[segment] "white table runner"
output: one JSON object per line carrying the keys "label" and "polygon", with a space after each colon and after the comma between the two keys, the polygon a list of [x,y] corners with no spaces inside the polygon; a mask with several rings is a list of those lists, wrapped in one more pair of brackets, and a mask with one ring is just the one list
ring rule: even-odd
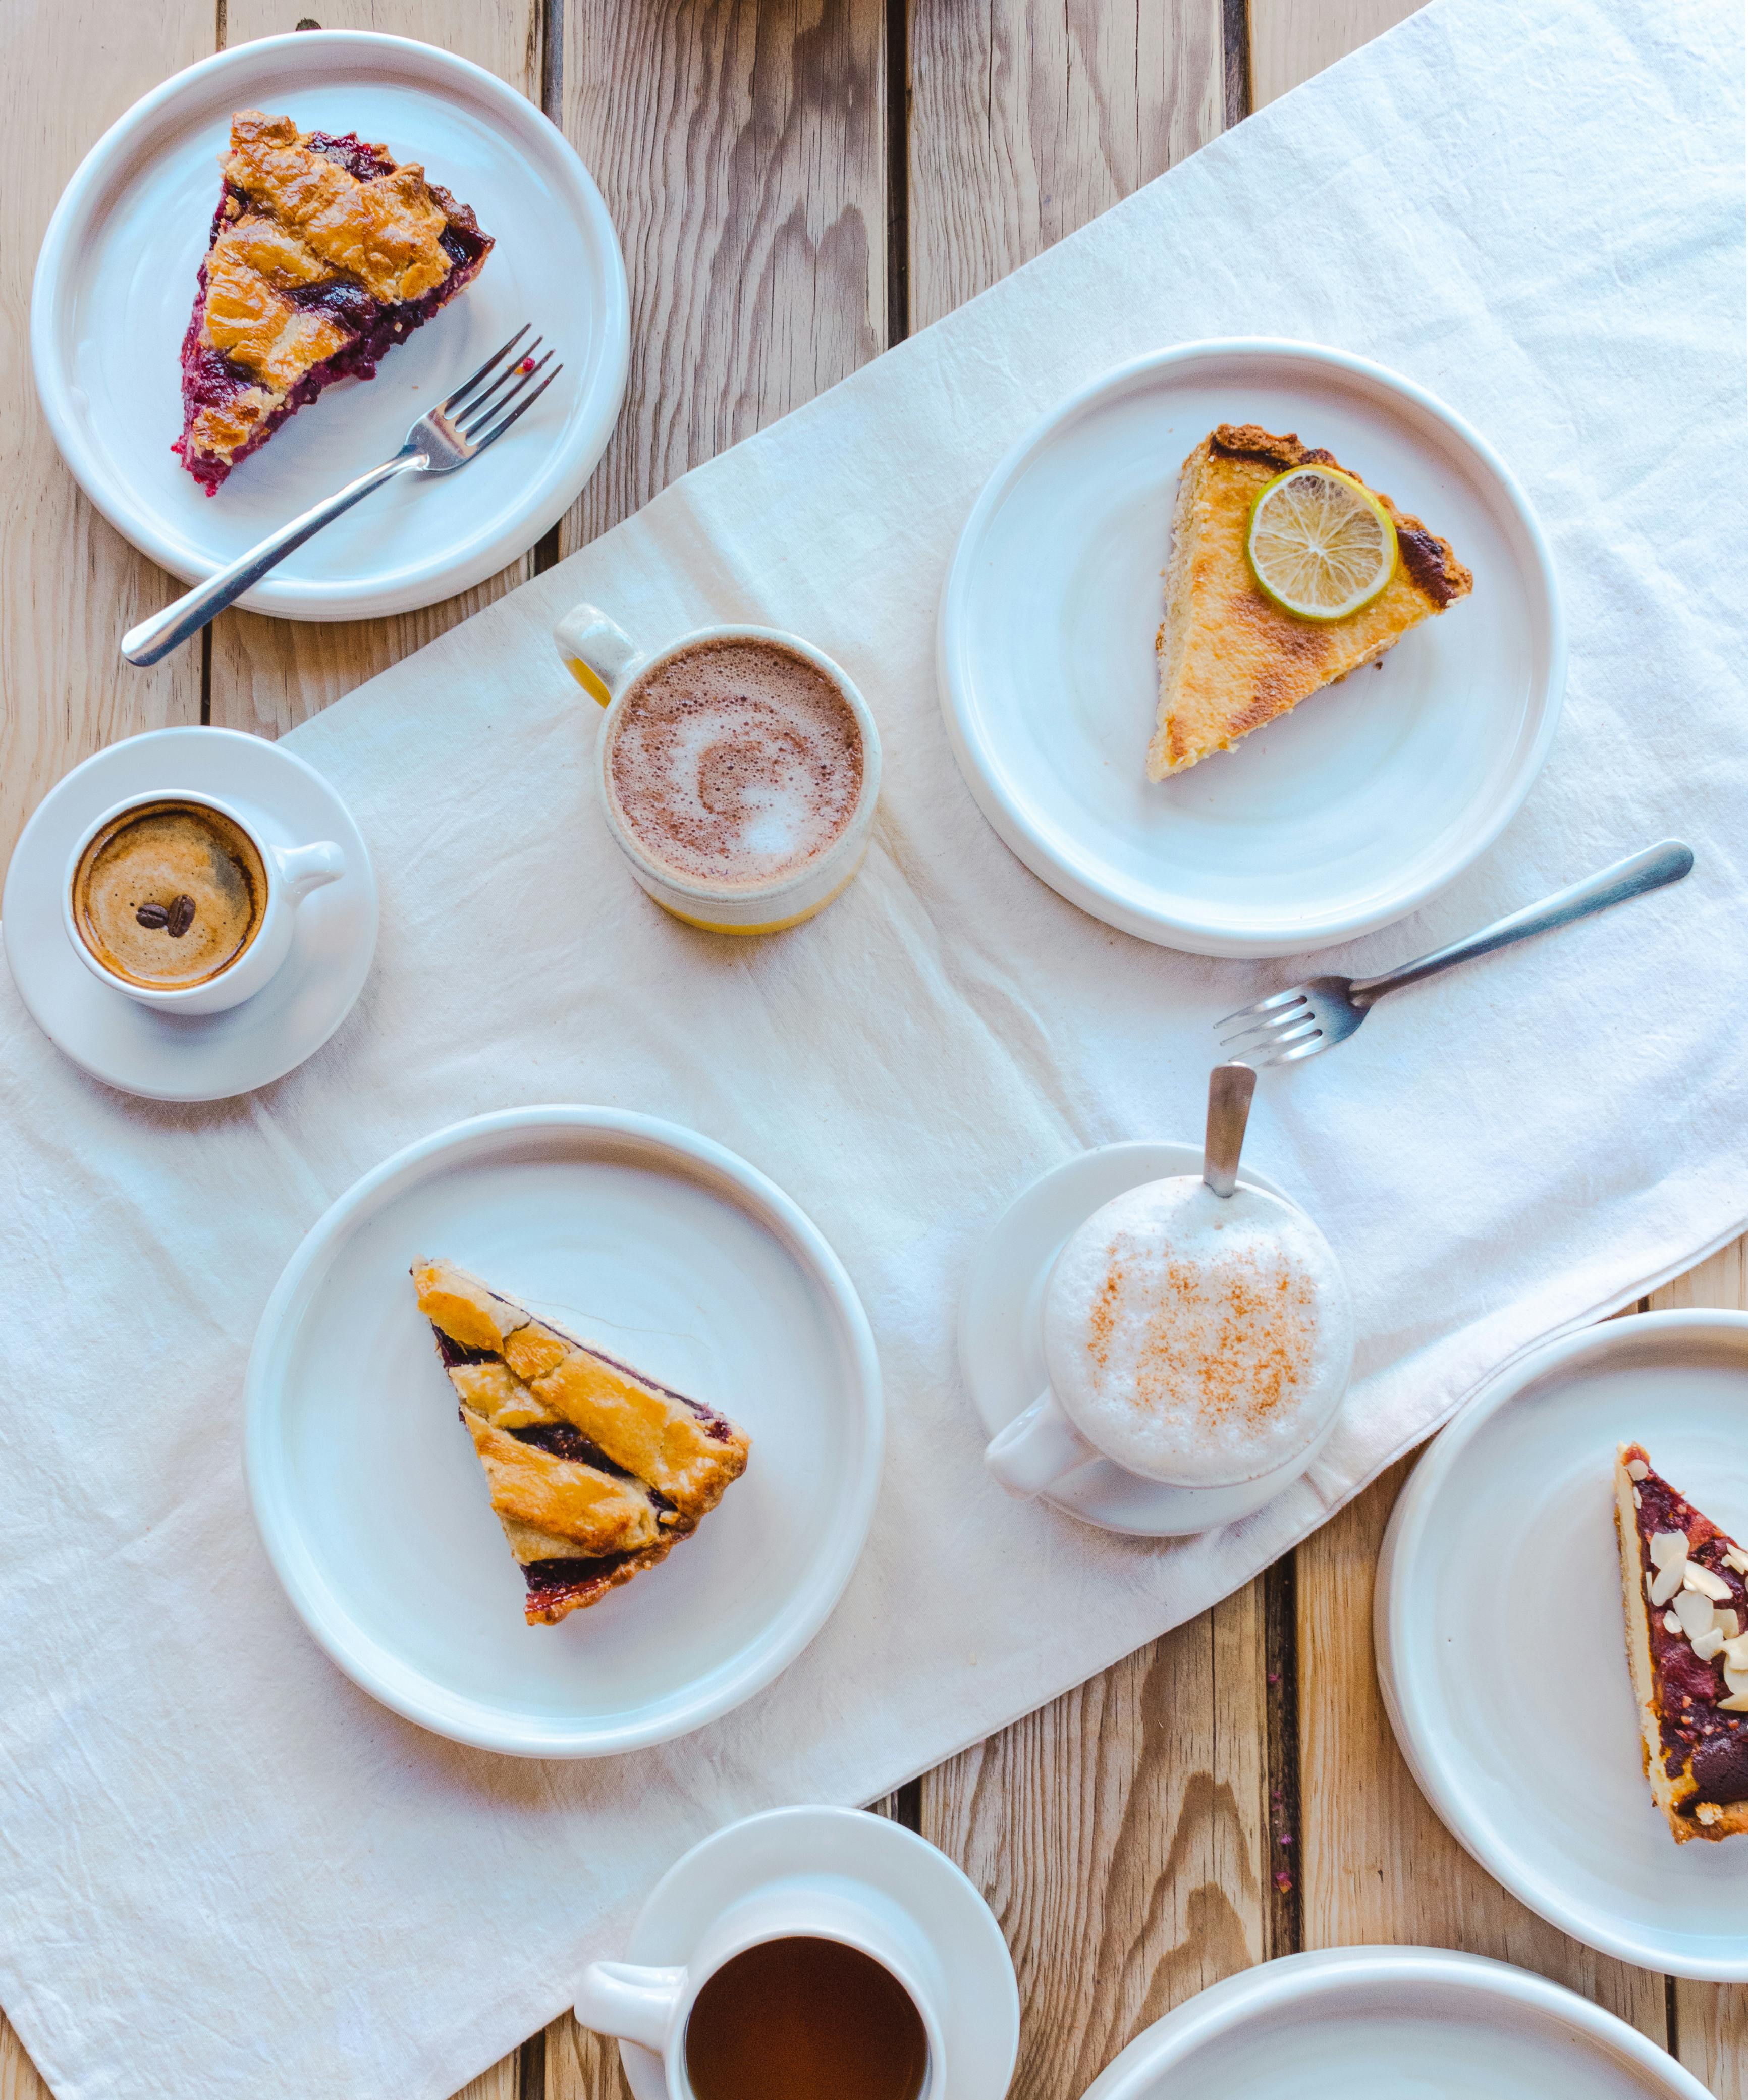
{"label": "white table runner", "polygon": [[[823,398],[683,481],[617,531],[294,735],[348,799],[377,854],[386,911],[377,970],[351,1021],[304,1070],[247,1100],[201,1110],[160,1109],[107,1092],[58,1057],[0,982],[0,1226],[8,1372],[0,1388],[0,2002],[61,2098],[440,2099],[563,2006],[581,1962],[614,1946],[657,1872],[712,1827],[772,1802],[865,1800],[1039,1703],[1247,1580],[1523,1348],[1679,1270],[1748,1221],[1748,1077],[1739,973],[1748,930],[1748,717],[1740,677],[1745,512],[1741,11],[1723,0],[1442,0]],[[1671,832],[1699,852],[1685,886],[1405,996],[1338,1054],[1264,1081],[1252,1131],[1256,1162],[1313,1202],[1357,1284],[1362,1376],[1343,1431],[1311,1479],[1243,1528],[1174,1546],[1122,1542],[1007,1500],[986,1480],[951,1341],[956,1290],[978,1236],[1035,1173],[1091,1143],[1198,1131],[1212,1018],[1285,975],[1153,950],[1079,915],[1012,860],[978,816],[949,757],[934,699],[931,623],[956,530],[1000,453],[1051,402],[1113,364],[1169,342],[1244,333],[1318,338],[1400,368],[1445,396],[1514,463],[1549,530],[1566,589],[1574,656],[1567,713],[1547,774],[1496,850],[1425,911],[1325,966],[1381,968]],[[632,1105],[701,1127],[775,1176],[832,1238],[868,1304],[889,1383],[891,1454],[876,1529],[849,1595],[814,1648],[765,1695],[694,1738],[614,1762],[544,1767],[461,1750],[394,1718],[340,1677],[302,1632],[258,1548],[241,1479],[239,1389],[249,1336],[279,1268],[319,1211],[360,1172],[431,1127],[502,1105],[569,1099]],[[846,898],[797,936],[731,947],[667,921],[637,893],[597,817],[585,761],[597,722],[550,652],[550,618],[586,595],[645,637],[726,616],[806,633],[849,667],[880,717],[889,770],[876,849]]]}

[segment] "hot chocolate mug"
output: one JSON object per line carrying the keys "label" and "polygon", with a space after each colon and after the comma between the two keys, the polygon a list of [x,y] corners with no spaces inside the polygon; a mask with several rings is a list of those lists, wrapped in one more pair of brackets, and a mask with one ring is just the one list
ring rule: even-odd
{"label": "hot chocolate mug", "polygon": [[[291,849],[275,845],[238,808],[210,794],[162,789],[129,798],[104,812],[82,833],[69,857],[61,893],[64,928],[76,955],[98,980],[150,1008],[172,1015],[210,1015],[235,1007],[263,988],[285,960],[292,946],[298,910],[311,892],[342,877],[347,863],[339,845],[327,840]],[[263,894],[254,900],[253,929],[232,959],[199,982],[182,985],[154,985],[140,982],[104,964],[80,931],[76,908],[78,878],[87,850],[105,834],[120,832],[128,818],[158,808],[209,810],[243,836],[259,864]]]}
{"label": "hot chocolate mug", "polygon": [[[585,602],[576,606],[554,630],[558,654],[584,689],[607,711],[597,748],[597,782],[610,832],[644,890],[673,916],[708,930],[748,936],[783,930],[814,915],[846,888],[861,863],[872,827],[880,786],[881,745],[872,712],[848,674],[828,655],[795,635],[756,625],[719,624],[693,630],[654,650],[644,651],[602,610]],[[764,878],[739,880],[682,869],[661,856],[629,821],[615,782],[615,749],[629,700],[638,697],[682,658],[735,642],[760,646],[811,668],[853,722],[854,747],[859,756],[859,784],[837,830],[798,864]]]}
{"label": "hot chocolate mug", "polygon": [[936,1957],[914,1918],[878,1889],[841,1875],[800,1874],[768,1883],[726,1908],[706,1926],[684,1966],[648,1967],[617,1961],[595,1961],[585,1971],[574,2010],[585,2027],[636,2044],[661,2059],[669,2100],[700,2100],[687,2068],[687,2032],[693,2010],[707,1984],[738,1957],[778,1940],[813,1939],[832,1942],[867,1956],[901,1986],[919,2018],[926,2044],[926,2063],[914,2100],[947,2100],[948,2070],[939,2005],[943,1982]]}

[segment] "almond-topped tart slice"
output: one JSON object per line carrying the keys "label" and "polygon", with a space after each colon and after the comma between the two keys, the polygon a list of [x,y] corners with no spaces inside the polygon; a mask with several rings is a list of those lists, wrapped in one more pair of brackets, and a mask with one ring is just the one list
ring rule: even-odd
{"label": "almond-topped tart slice", "polygon": [[1678,1842],[1697,1837],[1715,1840],[1748,1831],[1748,1554],[1654,1471],[1642,1445],[1620,1445],[1615,1470],[1615,1516],[1622,1578],[1627,1654],[1640,1711],[1644,1767],[1653,1794]]}
{"label": "almond-topped tart slice", "polygon": [[1471,592],[1473,578],[1448,543],[1321,449],[1251,425],[1221,425],[1203,439],[1183,463],[1174,512],[1164,618],[1156,640],[1160,682],[1156,726],[1147,755],[1147,777],[1155,782],[1188,769],[1296,707],[1321,688],[1379,659],[1407,633]]}
{"label": "almond-topped tart slice", "polygon": [[527,1621],[552,1624],[657,1563],[708,1513],[747,1465],[749,1438],[723,1414],[664,1385],[553,1324],[445,1260],[415,1264],[412,1273],[421,1310],[428,1319],[512,1553],[524,1573]]}

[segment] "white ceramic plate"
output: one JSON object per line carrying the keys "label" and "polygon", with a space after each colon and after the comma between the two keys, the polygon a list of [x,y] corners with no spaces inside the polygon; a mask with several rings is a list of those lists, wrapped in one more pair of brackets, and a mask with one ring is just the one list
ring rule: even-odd
{"label": "white ceramic plate", "polygon": [[[1551,555],[1521,491],[1490,447],[1450,410],[1410,381],[1340,351],[1282,341],[1196,343],[1154,354],[1108,375],[1064,403],[1017,445],[993,474],[965,524],[941,602],[938,639],[939,683],[948,731],[971,792],[1000,837],[1032,871],[1075,904],[1125,932],[1193,952],[1243,958],[1303,952],[1353,937],[1408,914],[1485,850],[1524,800],[1552,744],[1563,695],[1566,651]],[[1194,443],[1220,421],[1254,421],[1324,447],[1450,540],[1476,576],[1473,595],[1410,633],[1384,660],[1173,781],[1149,784],[1144,765],[1158,695],[1154,651],[1178,468]]]}
{"label": "white ceramic plate", "polygon": [[[398,1713],[456,1740],[516,1754],[560,1758],[607,1754],[671,1738],[722,1714],[771,1680],[806,1647],[832,1609],[862,1551],[878,1488],[885,1425],[875,1346],[854,1286],[816,1228],[775,1185],[725,1148],[677,1126],[614,1110],[558,1106],[504,1111],[451,1127],[412,1145],[357,1182],[316,1224],[292,1259],[263,1314],[246,1379],[246,1462],[256,1518],[274,1567],[310,1630],[344,1671]],[[420,1255],[446,1255],[664,1380],[721,1406],[751,1433],[749,1469],[668,1560],[554,1627],[524,1625],[522,1575],[510,1556],[407,1273]]]}
{"label": "white ceramic plate", "polygon": [[1490,1384],[1432,1445],[1406,1486],[1392,1517],[1375,1582],[1375,1645],[1381,1683],[1398,1740],[1420,1786],[1453,1833],[1503,1886],[1566,1933],[1620,1959],[1678,1976],[1748,1981],[1748,1846],[1741,1841],[1675,1842],[1642,1776],[1637,1719],[1624,1649],[1620,1579],[1612,1515],[1612,1471],[1618,1442],[1642,1440],[1658,1468],[1726,1530],[1748,1536],[1748,1314],[1698,1311],[1662,1312],[1608,1321],[1540,1349]]}
{"label": "white ceramic plate", "polygon": [[[752,1816],[713,1834],[676,1863],[652,1891],[633,1930],[625,1959],[645,1966],[684,1965],[707,1927],[726,1908],[769,1885],[800,1875],[839,1877],[865,1884],[907,1911],[932,1948],[941,1982],[940,2005],[954,2100],[1003,2100],[1017,2055],[1019,1997],[1013,1964],[1000,1926],[976,1887],[945,1855],[915,1833],[884,1818],[859,1811],[809,1806],[779,1809]],[[621,2059],[635,2100],[664,2100],[668,2090],[659,2058],[634,2044],[620,2043]]]}
{"label": "white ceramic plate", "polygon": [[[408,427],[527,320],[557,346],[567,368],[543,399],[489,453],[452,477],[398,480],[316,536],[241,602],[259,611],[311,620],[382,615],[427,604],[496,574],[556,522],[580,490],[607,442],[625,390],[629,312],[622,258],[607,210],[586,170],[556,129],[525,99],[484,70],[427,45],[369,33],[296,33],[241,45],[178,73],[130,109],[92,149],[66,188],[45,236],[33,290],[30,342],[38,394],[63,457],[89,496],[122,534],[179,577],[199,580],[401,446]],[[472,206],[497,245],[475,285],[382,361],[373,382],[339,382],[288,422],[210,499],[169,448],[182,430],[179,354],[221,187],[218,166],[234,109],[252,106],[293,115],[300,125],[379,140]]]}
{"label": "white ceramic plate", "polygon": [[1662,2049],[1613,2014],[1534,1973],[1470,1955],[1420,1948],[1357,1947],[1288,1956],[1243,1971],[1199,1993],[1145,2032],[1092,2084],[1084,2100],[1176,2100],[1176,2095],[1218,2094],[1229,2100],[1708,2100],[1703,2086]]}
{"label": "white ceramic plate", "polygon": [[[960,1366],[986,1434],[991,1438],[1037,1400],[1047,1383],[1043,1337],[1043,1302],[1050,1271],[1066,1238],[1099,1207],[1129,1189],[1167,1176],[1200,1173],[1204,1161],[1201,1147],[1181,1142],[1137,1140],[1116,1143],[1075,1155],[1022,1190],[991,1230],[970,1265],[960,1301],[958,1330]],[[1232,1487],[1186,1488],[1149,1480],[1105,1458],[1096,1458],[1061,1480],[1042,1499],[1100,1528],[1141,1537],[1186,1537],[1241,1519],[1272,1499],[1285,1484],[1272,1477]],[[1286,1201],[1292,1201],[1278,1185],[1247,1165],[1240,1178]],[[1296,1479],[1316,1456],[1313,1449],[1292,1469]]]}
{"label": "white ceramic plate", "polygon": [[[145,733],[103,748],[67,774],[36,809],[13,854],[1,903],[7,965],[33,1020],[66,1056],[106,1084],[146,1098],[187,1102],[226,1099],[270,1083],[304,1061],[326,1042],[351,1011],[371,968],[378,925],[378,894],[369,851],[349,810],[325,779],[284,746],[246,733],[192,726]],[[342,879],[316,891],[298,907],[291,952],[267,985],[238,1006],[210,1016],[157,1012],[95,978],[72,951],[61,912],[69,855],[86,827],[107,808],[136,795],[181,791],[214,793],[247,810],[265,836],[285,848],[330,840],[342,846],[347,866]]]}

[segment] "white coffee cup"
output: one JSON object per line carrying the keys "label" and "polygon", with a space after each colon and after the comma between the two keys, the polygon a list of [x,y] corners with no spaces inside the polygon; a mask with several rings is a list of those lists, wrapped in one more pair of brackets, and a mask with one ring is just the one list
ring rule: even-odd
{"label": "white coffee cup", "polygon": [[765,1884],[724,1909],[707,1926],[684,1966],[650,1967],[616,1961],[596,1961],[585,1970],[574,2010],[582,2025],[641,2046],[661,2059],[669,2100],[696,2100],[686,2065],[686,2032],[695,2005],[706,1983],[735,1957],[758,1945],[792,1938],[821,1939],[854,1948],[879,1964],[903,1988],[919,2015],[927,2042],[928,2064],[918,2100],[947,2100],[947,2064],[938,2000],[941,1984],[938,1961],[917,1923],[905,1909],[873,1886],[836,1874],[797,1874]]}
{"label": "white coffee cup", "polygon": [[[292,945],[297,910],[311,892],[340,878],[347,867],[342,847],[326,840],[290,849],[276,845],[236,806],[210,794],[165,788],[129,798],[106,810],[82,832],[69,857],[62,887],[63,923],[75,953],[97,979],[143,1005],[166,1013],[191,1016],[212,1014],[234,1007],[263,988],[285,960]],[[163,805],[184,805],[211,809],[241,832],[255,848],[265,874],[266,895],[254,934],[233,959],[209,978],[182,986],[154,986],[139,982],[113,972],[95,954],[79,932],[73,908],[74,885],[86,850],[101,833],[131,813]]]}
{"label": "white coffee cup", "polygon": [[[1331,1433],[1351,1371],[1353,1317],[1344,1280],[1335,1254],[1313,1222],[1294,1204],[1241,1180],[1232,1198],[1217,1197],[1198,1176],[1182,1175],[1129,1189],[1101,1207],[1071,1234],[1053,1262],[1043,1300],[1047,1390],[986,1447],[986,1465],[1004,1487],[1022,1499],[1037,1496],[1076,1468],[1101,1456],[1143,1478],[1190,1489],[1253,1487],[1252,1507],[1297,1477]],[[1278,1271],[1288,1295],[1255,1299],[1249,1278]],[[1202,1296],[1185,1278],[1208,1280]]]}
{"label": "white coffee cup", "polygon": [[[848,674],[822,651],[792,633],[753,625],[719,624],[693,630],[655,650],[643,651],[604,611],[585,602],[574,607],[554,631],[558,655],[583,687],[607,712],[597,747],[597,779],[609,828],[643,889],[673,915],[708,930],[746,936],[782,930],[814,915],[846,888],[861,863],[873,824],[880,785],[881,748],[873,716]],[[614,735],[625,697],[642,678],[677,655],[704,643],[736,641],[768,644],[801,656],[832,684],[855,718],[863,747],[861,789],[848,823],[824,849],[790,872],[765,880],[739,885],[691,878],[650,853],[618,810],[610,774]]]}

